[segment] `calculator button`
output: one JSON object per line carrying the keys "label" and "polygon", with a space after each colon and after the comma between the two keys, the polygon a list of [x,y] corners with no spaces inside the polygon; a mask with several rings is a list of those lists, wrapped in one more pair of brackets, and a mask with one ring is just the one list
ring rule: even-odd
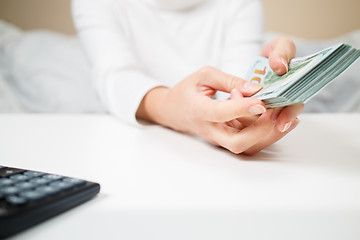
{"label": "calculator button", "polygon": [[58,175],[52,174],[46,174],[41,177],[51,181],[56,180],[58,180],[64,177]]}
{"label": "calculator button", "polygon": [[44,173],[33,171],[25,171],[24,174],[25,175],[29,177],[37,177],[43,175],[44,175]]}
{"label": "calculator button", "polygon": [[0,170],[0,177],[5,177],[13,175],[19,173],[24,172],[24,170],[15,168],[3,168],[1,169]]}
{"label": "calculator button", "polygon": [[29,182],[39,185],[41,185],[45,184],[49,182],[50,181],[44,178],[38,177],[36,178],[30,179]]}
{"label": "calculator button", "polygon": [[10,176],[10,179],[17,181],[24,181],[28,179],[30,177],[25,176],[27,175],[20,174],[17,174]]}
{"label": "calculator button", "polygon": [[85,201],[90,199],[98,193],[100,189],[99,184],[82,180],[49,173],[0,166],[0,239],[6,239],[28,227],[30,227],[48,218],[56,215],[80,204]]}
{"label": "calculator button", "polygon": [[8,195],[17,194],[15,193],[19,192],[20,189],[16,187],[10,186],[0,189],[0,192],[4,195]]}
{"label": "calculator button", "polygon": [[35,189],[35,190],[47,195],[53,194],[58,192],[62,189],[53,186],[47,185],[43,185],[45,186],[41,186]]}
{"label": "calculator button", "polygon": [[15,186],[22,190],[24,190],[36,187],[37,185],[35,183],[29,182],[25,181],[27,182],[22,182],[15,184]]}
{"label": "calculator button", "polygon": [[7,202],[12,205],[21,205],[26,203],[26,199],[24,199],[24,198],[12,195],[13,196],[8,196],[6,199]]}
{"label": "calculator button", "polygon": [[75,185],[67,182],[59,181],[55,181],[57,182],[53,182],[49,184],[51,186],[59,189],[63,189],[62,190],[71,188]]}
{"label": "calculator button", "polygon": [[11,179],[7,178],[1,178],[0,181],[0,187],[4,187],[14,183],[15,181]]}
{"label": "calculator button", "polygon": [[29,191],[27,191],[19,194],[20,196],[21,197],[22,197],[28,200],[37,200],[45,196],[45,194],[39,191],[31,190]]}
{"label": "calculator button", "polygon": [[73,178],[65,178],[61,181],[66,182],[77,186],[82,185],[86,183],[86,181],[84,180]]}

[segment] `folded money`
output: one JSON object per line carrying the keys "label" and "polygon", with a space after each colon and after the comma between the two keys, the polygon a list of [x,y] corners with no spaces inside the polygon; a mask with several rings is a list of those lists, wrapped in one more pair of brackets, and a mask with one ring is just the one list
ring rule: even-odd
{"label": "folded money", "polygon": [[360,51],[347,44],[341,43],[318,52],[309,56],[292,59],[289,64],[289,69],[287,73],[281,76],[274,73],[269,65],[268,58],[262,57],[258,57],[254,63],[246,77],[248,81],[261,84],[263,87],[258,93],[252,96],[263,101],[267,108],[272,108],[285,106],[299,103],[303,103],[308,100],[352,65],[360,56]]}

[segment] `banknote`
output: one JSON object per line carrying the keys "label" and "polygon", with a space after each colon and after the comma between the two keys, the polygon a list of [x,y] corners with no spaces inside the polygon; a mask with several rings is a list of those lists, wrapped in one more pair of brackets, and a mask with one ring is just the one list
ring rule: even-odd
{"label": "banknote", "polygon": [[264,88],[253,96],[263,101],[268,108],[284,106],[305,102],[313,96],[347,69],[360,57],[360,50],[354,48],[347,44],[341,43],[308,56],[292,59],[289,64],[289,69],[287,73],[281,76],[274,73],[269,65],[268,58],[262,57],[258,57],[250,69],[246,77],[248,81],[261,84]]}

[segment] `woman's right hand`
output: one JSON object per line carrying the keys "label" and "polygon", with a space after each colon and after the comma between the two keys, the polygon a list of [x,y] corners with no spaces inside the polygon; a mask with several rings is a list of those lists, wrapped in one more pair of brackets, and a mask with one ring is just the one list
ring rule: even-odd
{"label": "woman's right hand", "polygon": [[[143,119],[168,127],[181,132],[185,132],[199,135],[211,143],[225,148],[236,154],[242,153],[253,154],[272,144],[283,137],[297,125],[298,121],[294,121],[290,128],[284,132],[279,131],[276,127],[276,120],[274,121],[272,117],[274,110],[270,109],[266,109],[262,101],[249,97],[261,89],[261,85],[250,83],[242,79],[232,76],[212,67],[204,67],[183,80],[172,88],[158,87],[150,90],[144,98],[139,107],[137,113],[137,117]],[[216,100],[212,98],[218,90],[230,93],[235,97],[224,101]],[[249,116],[257,116],[254,121],[249,124],[245,123],[241,119]],[[292,117],[295,118],[301,112],[294,112]]]}

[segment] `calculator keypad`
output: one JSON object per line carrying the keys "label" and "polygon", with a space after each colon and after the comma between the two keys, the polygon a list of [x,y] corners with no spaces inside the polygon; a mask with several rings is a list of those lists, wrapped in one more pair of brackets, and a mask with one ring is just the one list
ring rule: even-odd
{"label": "calculator keypad", "polygon": [[49,174],[33,171],[29,171],[13,168],[8,168],[0,166],[0,207],[9,207],[17,205],[22,205],[54,195],[81,185],[85,184],[86,180],[65,177],[53,174]]}
{"label": "calculator keypad", "polygon": [[30,227],[46,220],[83,203],[89,200],[99,193],[101,187],[98,183],[47,173],[9,167],[0,166],[0,240],[18,233]]}

